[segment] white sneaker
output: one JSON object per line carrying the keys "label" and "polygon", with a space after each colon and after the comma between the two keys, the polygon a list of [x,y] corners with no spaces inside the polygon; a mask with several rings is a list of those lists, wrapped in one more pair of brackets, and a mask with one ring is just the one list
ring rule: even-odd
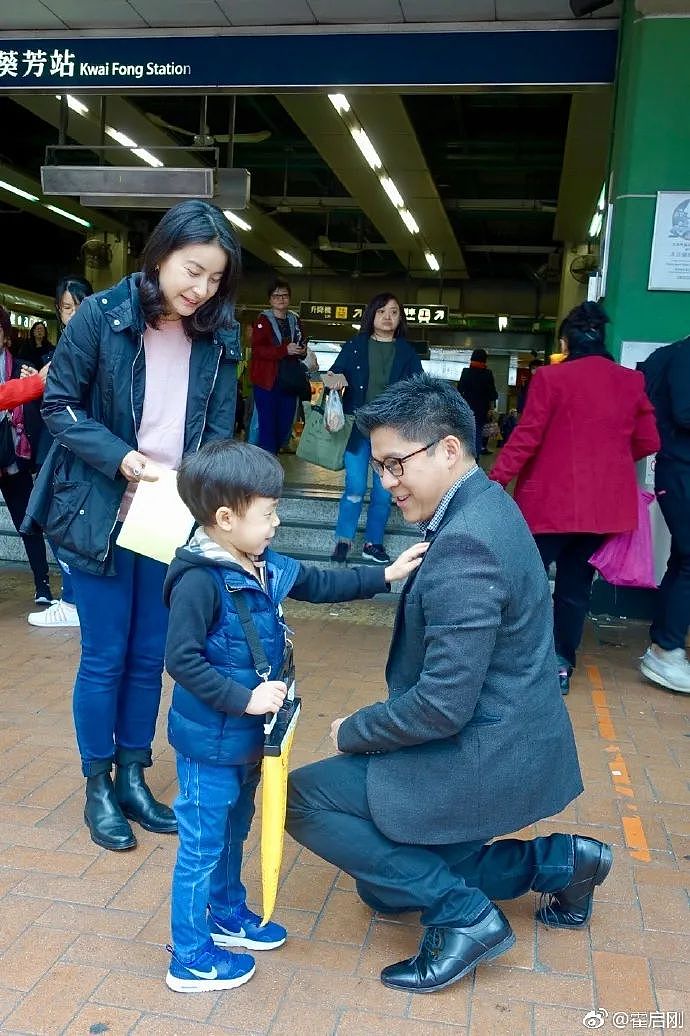
{"label": "white sneaker", "polygon": [[57,600],[51,606],[44,610],[28,614],[28,623],[34,626],[50,628],[69,627],[79,627],[80,623],[76,606],[61,600]]}
{"label": "white sneaker", "polygon": [[690,693],[690,663],[683,648],[666,651],[661,656],[650,646],[642,657],[640,667],[641,672],[646,678],[655,683],[674,691]]}

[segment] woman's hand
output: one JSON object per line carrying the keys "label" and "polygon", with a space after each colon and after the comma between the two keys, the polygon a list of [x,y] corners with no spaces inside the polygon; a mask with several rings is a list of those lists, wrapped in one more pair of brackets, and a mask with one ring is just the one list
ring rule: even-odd
{"label": "woman's hand", "polygon": [[[37,372],[36,368],[28,364],[22,364],[20,371],[20,378],[24,378],[34,376]],[[50,365],[46,365],[46,367]],[[45,377],[44,382],[45,384]]]}
{"label": "woman's hand", "polygon": [[385,582],[390,583],[394,581],[406,579],[421,563],[424,555],[430,545],[428,542],[419,542],[401,553],[397,559],[389,566],[384,570]]}
{"label": "woman's hand", "polygon": [[119,469],[128,482],[151,481],[156,481],[158,477],[155,465],[142,454],[137,451],[133,450],[126,454],[121,463]]}
{"label": "woman's hand", "polygon": [[323,382],[327,389],[343,390],[348,387],[348,382],[344,375],[339,373],[333,373],[328,371],[323,374]]}
{"label": "woman's hand", "polygon": [[287,351],[288,355],[292,356],[296,356],[303,357],[306,355],[306,349],[301,343],[290,342],[287,346]]}
{"label": "woman's hand", "polygon": [[261,683],[252,691],[250,700],[245,710],[247,715],[263,715],[267,713],[277,713],[287,695],[287,685],[282,681],[266,681]]}

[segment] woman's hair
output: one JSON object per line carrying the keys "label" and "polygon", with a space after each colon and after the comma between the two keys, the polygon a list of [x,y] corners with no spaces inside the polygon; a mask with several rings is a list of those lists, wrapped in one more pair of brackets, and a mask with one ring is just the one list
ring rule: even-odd
{"label": "woman's hair", "polygon": [[482,348],[474,349],[471,355],[471,362],[480,362],[486,364],[488,360],[488,355],[486,350]]}
{"label": "woman's hair", "polygon": [[446,382],[423,373],[389,386],[385,391],[374,400],[357,410],[355,417],[357,427],[363,435],[368,436],[377,428],[386,427],[395,431],[405,440],[411,443],[431,443],[450,435],[456,436],[461,442],[466,453],[473,458],[475,449],[475,420],[471,409],[455,387]]}
{"label": "woman's hair", "polygon": [[241,251],[224,214],[217,208],[206,201],[195,199],[182,202],[167,211],[152,233],[144,249],[139,287],[140,300],[146,323],[155,328],[166,307],[159,283],[158,272],[161,263],[173,253],[189,245],[216,243],[226,255],[227,262],[216,292],[190,316],[181,318],[184,329],[190,339],[195,334],[208,334],[231,324],[234,312],[234,305],[241,269]]}
{"label": "woman's hair", "polygon": [[254,498],[261,497],[276,499],[282,494],[284,474],[282,467],[275,457],[257,446],[226,439],[208,443],[197,452],[187,454],[181,463],[177,477],[177,485],[180,496],[198,523],[207,526],[215,524],[217,509],[227,507],[239,516],[243,516]]}
{"label": "woman's hair", "polygon": [[60,307],[63,295],[67,292],[78,307],[85,298],[93,294],[93,288],[90,282],[85,278],[78,276],[66,276],[59,279],[56,286],[55,301],[55,307],[58,319],[61,325],[64,326],[60,315]]}
{"label": "woman's hair", "polygon": [[394,294],[387,292],[383,292],[378,294],[371,299],[366,308],[362,318],[361,329],[361,333],[371,336],[374,330],[374,319],[377,311],[383,308],[388,302],[393,301],[398,305],[400,312],[400,318],[399,323],[394,333],[394,337],[407,337],[408,330],[403,307],[398,298]]}
{"label": "woman's hair", "polygon": [[4,347],[10,347],[12,340],[12,326],[9,313],[4,307],[0,306],[0,328],[2,329],[4,336]]}
{"label": "woman's hair", "polygon": [[287,280],[276,277],[269,282],[267,289],[267,296],[269,300],[273,293],[279,290],[287,291],[291,296],[291,288],[289,283]]}
{"label": "woman's hair", "polygon": [[606,349],[604,334],[605,325],[609,322],[609,318],[601,306],[595,302],[585,302],[571,310],[561,323],[558,333],[558,338],[567,340],[568,347],[568,360],[597,355],[612,358]]}
{"label": "woman's hair", "polygon": [[[47,348],[50,348],[52,344],[49,339],[48,329],[46,323],[43,321],[37,321],[30,327],[28,344],[30,349],[32,348],[38,351],[41,351]],[[43,326],[45,330],[45,337],[42,343],[39,344],[36,340],[35,333],[35,328],[40,325]]]}

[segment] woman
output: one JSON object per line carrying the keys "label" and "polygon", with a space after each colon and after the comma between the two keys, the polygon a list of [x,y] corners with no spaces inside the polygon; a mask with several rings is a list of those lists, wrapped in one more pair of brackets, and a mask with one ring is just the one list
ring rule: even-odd
{"label": "woman", "polygon": [[[33,626],[52,629],[57,628],[78,628],[80,624],[74,596],[74,591],[69,566],[60,559],[56,543],[51,542],[50,546],[61,570],[62,588],[60,598],[52,603],[48,608],[28,614],[27,622]],[[85,298],[93,294],[93,289],[89,281],[83,277],[62,277],[56,285],[55,306],[61,333]],[[44,424],[41,429],[35,458],[37,466],[41,466],[45,460],[53,440]]]}
{"label": "woman", "polygon": [[32,476],[35,440],[27,426],[40,421],[35,403],[28,402],[25,384],[37,378],[43,388],[43,378],[39,375],[22,379],[22,372],[27,369],[20,359],[14,358],[10,350],[12,331],[9,313],[0,306],[0,407],[0,490],[15,528],[21,535],[34,579],[35,588],[34,603],[48,605],[52,603],[52,594],[49,583],[49,572],[45,546],[42,535],[36,529],[26,534],[20,532],[33,487]]}
{"label": "woman", "polygon": [[49,338],[47,325],[42,321],[38,321],[31,326],[28,340],[23,348],[22,357],[27,362],[39,369],[51,360],[55,348]]}
{"label": "woman", "polygon": [[[250,371],[250,379],[253,386],[254,404],[258,419],[258,445],[275,455],[288,441],[295,416],[301,386],[308,384],[304,368],[299,361],[306,357],[307,351],[299,316],[289,310],[291,294],[288,281],[276,279],[269,284],[268,293],[269,307],[263,310],[252,327]],[[293,370],[295,376],[290,381],[286,376]],[[281,360],[289,366],[281,366]]]}
{"label": "woman", "polygon": [[[48,377],[42,414],[56,441],[40,473],[32,502],[32,515],[58,545],[61,557],[70,566],[81,627],[82,653],[74,690],[74,718],[86,787],[85,820],[94,842],[110,850],[125,850],[137,845],[129,819],[158,834],[176,832],[173,810],[155,800],[144,780],[143,768],[151,765],[151,746],[159,707],[167,618],[161,595],[166,565],[115,545],[120,526],[140,480],[155,480],[157,465],[177,469],[183,455],[214,439],[229,437],[233,428],[238,337],[232,309],[240,270],[240,250],[222,213],[207,202],[191,199],[166,212],[144,249],[142,271],[85,300],[62,334]],[[110,775],[113,762],[117,765],[114,783]]]}
{"label": "woman", "polygon": [[532,532],[547,572],[552,562],[556,564],[554,599],[554,637],[561,690],[567,695],[588,608],[594,570],[587,560],[608,534],[635,530],[638,511],[635,462],[660,448],[653,409],[645,393],[643,375],[617,365],[604,347],[604,328],[609,319],[598,304],[586,302],[571,311],[559,328],[560,345],[567,358],[558,365],[536,369],[523,415],[489,476],[505,486],[517,477],[514,496]]}
{"label": "woman", "polygon": [[[407,327],[400,301],[392,293],[380,293],[370,301],[363,316],[360,333],[345,343],[335,362],[322,378],[326,387],[345,391],[343,401],[344,412],[352,415],[358,407],[377,398],[389,385],[422,372],[421,362],[415,350],[406,339]],[[371,452],[369,440],[353,427],[345,454],[345,487],[340,501],[338,520],[335,532],[336,545],[331,557],[333,561],[344,563],[353,544],[367,486]],[[372,470],[372,487],[366,525],[362,557],[380,564],[390,564],[390,558],[383,546],[385,528],[391,505],[391,494],[383,488],[379,476]]]}

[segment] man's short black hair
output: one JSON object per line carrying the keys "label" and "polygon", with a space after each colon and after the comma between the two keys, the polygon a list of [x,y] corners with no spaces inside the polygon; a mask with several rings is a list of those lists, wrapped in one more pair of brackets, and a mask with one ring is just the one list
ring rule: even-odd
{"label": "man's short black hair", "polygon": [[273,455],[255,445],[225,439],[206,444],[198,452],[187,455],[182,461],[177,477],[178,492],[198,524],[209,526],[216,524],[216,511],[221,507],[228,507],[241,517],[253,500],[259,496],[277,500],[282,493],[284,474],[281,465]]}
{"label": "man's short black hair", "polygon": [[377,428],[388,427],[398,432],[403,438],[412,443],[432,442],[450,435],[456,436],[461,442],[468,456],[474,457],[475,447],[475,424],[473,412],[454,386],[440,379],[423,374],[417,374],[411,378],[391,384],[379,397],[356,411],[355,419],[358,429],[367,437]]}

